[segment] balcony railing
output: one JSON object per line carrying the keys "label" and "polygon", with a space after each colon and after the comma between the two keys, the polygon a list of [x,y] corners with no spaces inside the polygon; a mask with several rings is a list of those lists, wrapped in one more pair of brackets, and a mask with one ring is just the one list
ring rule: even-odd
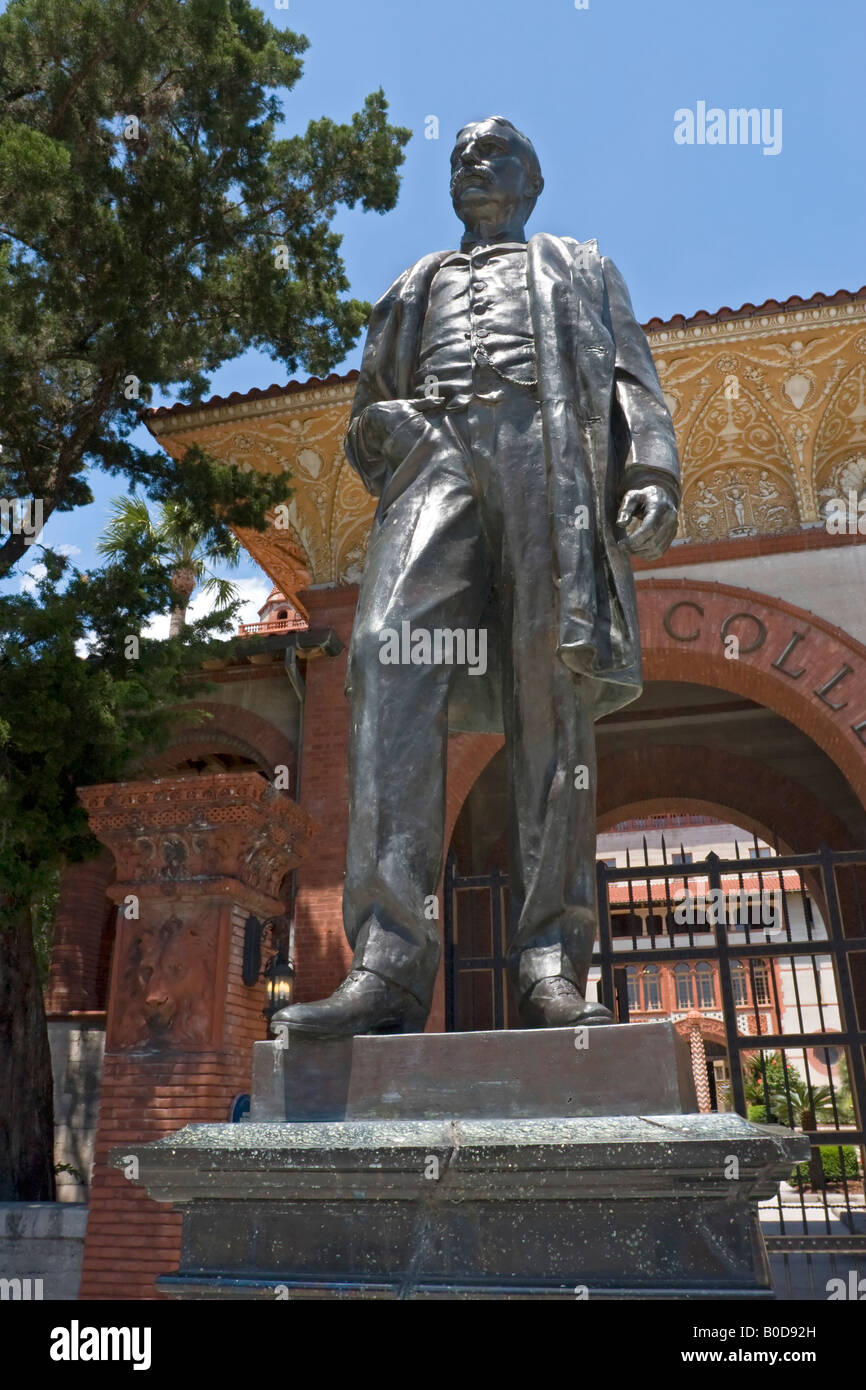
{"label": "balcony railing", "polygon": [[243,624],[239,626],[238,636],[243,637],[264,634],[277,634],[292,631],[305,630],[309,627],[307,621],[297,614],[294,618],[265,622]]}

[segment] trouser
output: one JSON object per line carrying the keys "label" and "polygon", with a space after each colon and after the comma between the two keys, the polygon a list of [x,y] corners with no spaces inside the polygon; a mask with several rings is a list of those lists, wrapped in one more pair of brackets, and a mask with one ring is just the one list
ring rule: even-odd
{"label": "trouser", "polygon": [[588,690],[557,656],[558,615],[540,408],[531,392],[486,374],[483,388],[497,394],[496,400],[474,398],[464,410],[427,412],[428,428],[391,476],[372,529],[350,650],[351,734],[349,756],[350,815],[343,913],[355,963],[399,985],[428,1007],[440,956],[434,897],[442,869],[449,689],[457,668],[444,664],[383,664],[383,633],[411,630],[477,629],[492,590],[501,625],[503,714],[509,790],[510,918],[507,960],[520,1000],[542,978],[564,976],[585,992],[595,926],[595,750],[593,714]]}

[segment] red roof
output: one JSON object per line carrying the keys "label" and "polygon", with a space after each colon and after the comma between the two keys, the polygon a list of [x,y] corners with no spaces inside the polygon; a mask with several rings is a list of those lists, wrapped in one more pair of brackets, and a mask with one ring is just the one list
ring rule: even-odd
{"label": "red roof", "polygon": [[234,404],[253,401],[266,398],[290,395],[318,387],[344,384],[356,380],[360,373],[354,369],[345,374],[331,373],[326,378],[310,377],[304,382],[292,380],[284,385],[274,384],[266,388],[253,388],[246,393],[234,392],[225,397],[216,395],[205,401],[188,404],[182,402],[171,406],[163,406],[151,408],[143,412],[145,422],[161,418]]}
{"label": "red roof", "polygon": [[[850,303],[866,298],[866,285],[855,291],[839,290],[829,295],[819,292],[805,299],[795,294],[783,301],[768,299],[757,306],[748,301],[736,310],[725,306],[714,312],[699,310],[691,315],[677,314],[666,320],[655,317],[641,325],[648,334],[667,328],[681,328],[700,323],[726,321],[825,305]],[[153,407],[143,412],[145,422],[222,406],[272,397],[286,396],[318,387],[345,384],[358,379],[359,372],[354,369],[344,374],[332,373],[325,378],[311,377],[304,381],[290,381],[284,385],[273,384],[266,388],[254,388],[245,393],[233,392],[226,397],[214,396],[205,401],[191,404],[180,403],[170,406]]]}
{"label": "red roof", "polygon": [[830,304],[843,304],[866,298],[866,285],[855,291],[839,290],[829,296],[818,291],[806,300],[795,294],[783,301],[768,299],[756,306],[749,301],[736,310],[725,306],[713,312],[700,310],[689,316],[678,314],[667,320],[653,318],[642,326],[647,333],[656,332],[664,328],[679,328],[705,322],[715,322],[790,311],[798,309],[818,307]]}
{"label": "red roof", "polygon": [[[687,884],[691,897],[706,896],[711,891],[708,877],[704,874],[689,875],[687,880],[671,875],[668,880],[653,877],[663,866],[650,865],[646,871],[649,882],[649,901],[663,904],[684,896]],[[780,874],[765,870],[760,876],[756,873],[743,875],[741,880],[738,874],[723,874],[722,879],[723,891],[729,894],[737,891],[751,893],[779,891],[780,885]],[[609,887],[609,900],[612,905],[644,905],[648,902],[647,878],[631,879],[631,898],[629,898],[629,882],[610,882]],[[783,871],[782,878],[785,892],[803,892],[802,878],[796,870]]]}

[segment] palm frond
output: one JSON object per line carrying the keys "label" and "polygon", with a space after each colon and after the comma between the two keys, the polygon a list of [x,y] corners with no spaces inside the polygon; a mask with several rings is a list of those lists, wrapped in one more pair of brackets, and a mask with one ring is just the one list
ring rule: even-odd
{"label": "palm frond", "polygon": [[239,591],[236,585],[226,578],[211,574],[201,586],[201,592],[215,596],[214,611],[220,611],[229,607],[239,599]]}
{"label": "palm frond", "polygon": [[154,523],[144,499],[133,494],[113,498],[111,504],[112,516],[97,546],[98,553],[110,559],[122,558],[131,542],[144,536],[158,534],[158,528]]}

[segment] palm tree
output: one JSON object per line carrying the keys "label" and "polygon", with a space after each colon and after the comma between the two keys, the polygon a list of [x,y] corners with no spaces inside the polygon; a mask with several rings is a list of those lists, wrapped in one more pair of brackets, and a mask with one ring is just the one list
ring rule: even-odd
{"label": "palm tree", "polygon": [[[745,1093],[748,1101],[765,1105],[767,1114],[775,1114],[785,1123],[795,1124],[799,1121],[804,1128],[814,1128],[816,1122],[834,1123],[837,1110],[841,1121],[844,1108],[840,1103],[840,1092],[836,1092],[836,1112],[833,1105],[834,1095],[830,1086],[812,1084],[811,1088],[798,1069],[782,1057],[780,1052],[764,1054],[763,1061],[757,1056],[751,1058],[748,1066]],[[764,1083],[766,1075],[766,1095]]]}
{"label": "palm tree", "polygon": [[207,531],[194,521],[187,506],[181,502],[161,503],[154,520],[143,498],[133,494],[112,500],[112,518],[98,546],[99,553],[113,560],[122,559],[129,541],[147,534],[157,542],[158,552],[170,568],[175,599],[171,609],[169,637],[177,637],[183,630],[191,595],[197,586],[215,596],[215,611],[224,611],[238,599],[238,590],[232,582],[215,574],[210,566],[218,562],[235,569],[243,552],[236,537],[216,544],[208,542]]}

